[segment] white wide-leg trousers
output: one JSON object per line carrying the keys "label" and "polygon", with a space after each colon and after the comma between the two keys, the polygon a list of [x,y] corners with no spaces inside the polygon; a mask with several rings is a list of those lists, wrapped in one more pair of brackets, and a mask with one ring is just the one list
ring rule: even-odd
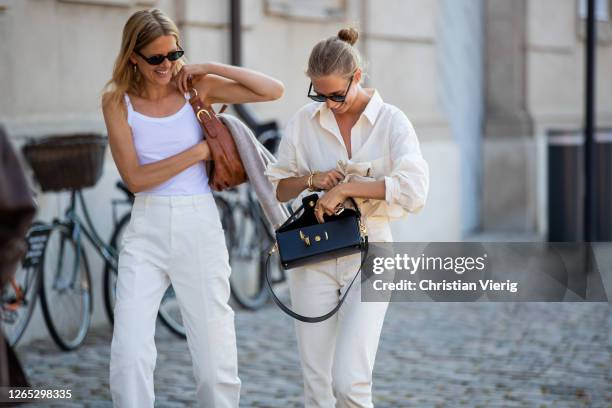
{"label": "white wide-leg trousers", "polygon": [[[388,302],[361,302],[361,277],[358,277],[338,313],[326,321],[317,323],[304,323],[296,320],[295,326],[304,382],[306,408],[333,408],[372,407],[372,373],[384,318],[388,307]],[[361,255],[357,254],[299,268],[289,271],[289,283],[292,305],[296,312],[308,316],[315,316],[325,314],[336,305],[359,267]],[[370,220],[366,223],[370,242],[392,242],[391,231],[387,220],[381,221]]]}
{"label": "white wide-leg trousers", "polygon": [[224,235],[213,196],[205,194],[192,196],[137,196],[133,207],[131,220],[123,239],[123,248],[120,254],[110,367],[110,385],[114,406],[122,408],[151,408],[154,404],[154,385],[153,376],[157,354],[154,339],[156,318],[162,297],[171,282],[174,288],[186,330],[197,388],[198,406],[209,408],[235,408],[239,406],[240,382],[237,373],[237,354],[233,311],[228,304],[230,294],[229,283],[230,269]]}

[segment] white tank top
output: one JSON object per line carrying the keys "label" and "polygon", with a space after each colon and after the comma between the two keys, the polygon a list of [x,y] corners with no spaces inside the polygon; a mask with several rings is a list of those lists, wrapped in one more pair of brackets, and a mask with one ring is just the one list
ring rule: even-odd
{"label": "white tank top", "polygon": [[[159,161],[187,150],[202,140],[202,131],[191,106],[188,101],[189,97],[185,94],[186,102],[179,111],[169,116],[161,117],[150,117],[135,111],[127,94],[125,94],[128,115],[127,116],[128,123],[132,130],[133,140],[139,162],[142,165]],[[205,167],[204,162],[200,161],[163,183],[155,187],[135,195],[147,194],[164,196],[205,194],[211,192]]]}

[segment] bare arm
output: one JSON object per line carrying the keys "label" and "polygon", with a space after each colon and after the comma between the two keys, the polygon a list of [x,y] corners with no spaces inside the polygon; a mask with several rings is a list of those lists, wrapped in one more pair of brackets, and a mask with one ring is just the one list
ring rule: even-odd
{"label": "bare arm", "polygon": [[[298,177],[291,177],[281,180],[278,185],[276,194],[279,201],[284,202],[288,201],[296,197],[309,186],[307,184],[309,175],[306,176]],[[320,190],[330,190],[335,186],[343,179],[343,175],[336,170],[331,170],[329,171],[320,173],[316,173],[313,177],[313,186]]]}
{"label": "bare arm", "polygon": [[309,176],[304,176],[302,177],[292,177],[281,180],[278,184],[276,192],[276,197],[279,202],[286,202],[298,196],[301,192],[307,188],[307,181]]}
{"label": "bare arm", "polygon": [[385,183],[384,179],[379,181],[355,181],[340,185],[338,187],[345,199],[349,197],[368,199],[385,200]]}
{"label": "bare arm", "polygon": [[210,153],[207,143],[203,141],[180,153],[162,160],[144,165],[139,164],[130,128],[128,124],[125,110],[120,106],[111,106],[106,100],[103,104],[103,112],[108,135],[111,152],[120,174],[122,178],[132,192],[137,193],[155,187],[200,161],[210,159]]}
{"label": "bare arm", "polygon": [[181,92],[189,92],[188,80],[189,76],[193,76],[193,85],[202,96],[207,104],[220,103],[228,103],[232,104],[275,100],[280,98],[284,92],[284,87],[281,82],[271,77],[259,72],[245,68],[218,63],[206,63],[202,64],[185,65],[177,75],[176,81]]}
{"label": "bare arm", "polygon": [[[385,180],[378,181],[356,181],[340,184],[333,188],[318,200],[316,205],[315,214],[321,224],[323,221],[323,214],[332,215],[338,206],[343,203],[348,197],[370,199],[374,199],[385,200]],[[322,211],[318,211],[319,207]]]}

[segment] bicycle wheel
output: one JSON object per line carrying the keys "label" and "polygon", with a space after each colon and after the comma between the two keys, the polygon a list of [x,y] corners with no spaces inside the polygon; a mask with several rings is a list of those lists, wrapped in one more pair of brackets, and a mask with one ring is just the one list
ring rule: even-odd
{"label": "bicycle wheel", "polygon": [[40,288],[41,263],[51,227],[43,222],[34,222],[28,232],[26,238],[27,250],[20,262],[13,277],[0,291],[0,321],[6,339],[9,345],[15,346],[24,333],[33,313]]}
{"label": "bicycle wheel", "polygon": [[89,267],[84,250],[72,237],[69,228],[62,224],[54,225],[45,250],[42,272],[41,295],[43,314],[52,338],[62,350],[74,350],[82,344],[87,334],[91,320],[92,306],[91,280]]}
{"label": "bicycle wheel", "polygon": [[15,346],[24,333],[32,315],[36,302],[40,285],[40,265],[25,267],[20,263],[12,280],[5,285],[0,292],[0,301],[1,305],[0,314],[0,319],[5,338],[10,346]]}
{"label": "bicycle wheel", "polygon": [[263,220],[255,207],[259,203],[253,203],[247,206],[238,205],[232,208],[228,214],[223,215],[231,220],[232,228],[230,243],[228,247],[232,271],[230,277],[230,285],[232,296],[241,307],[251,310],[255,310],[264,306],[269,298],[269,293],[265,286],[265,262],[268,250],[272,243]]}
{"label": "bicycle wheel", "polygon": [[[104,303],[107,316],[112,325],[114,322],[114,309],[116,294],[117,271],[109,262],[105,262],[105,267],[103,276]],[[130,221],[131,214],[129,211],[120,219],[115,228],[111,237],[110,246],[119,254],[122,247],[122,241],[123,235]]]}

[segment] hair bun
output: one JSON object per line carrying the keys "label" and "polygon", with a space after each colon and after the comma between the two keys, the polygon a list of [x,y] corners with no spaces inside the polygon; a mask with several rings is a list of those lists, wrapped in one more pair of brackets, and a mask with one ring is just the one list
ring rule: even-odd
{"label": "hair bun", "polygon": [[339,30],[338,35],[337,35],[339,39],[350,44],[350,45],[354,45],[357,41],[359,36],[359,34],[357,30],[351,27],[350,27]]}

